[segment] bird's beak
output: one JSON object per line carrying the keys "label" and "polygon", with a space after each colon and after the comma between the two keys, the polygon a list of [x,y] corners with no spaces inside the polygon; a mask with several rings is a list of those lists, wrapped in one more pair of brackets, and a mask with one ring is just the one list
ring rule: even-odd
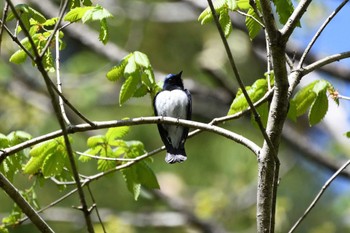
{"label": "bird's beak", "polygon": [[180,77],[181,77],[183,71],[181,71],[176,75]]}

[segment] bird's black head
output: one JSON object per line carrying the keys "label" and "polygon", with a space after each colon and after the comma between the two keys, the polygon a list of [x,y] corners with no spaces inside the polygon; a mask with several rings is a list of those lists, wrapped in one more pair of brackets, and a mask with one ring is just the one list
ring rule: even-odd
{"label": "bird's black head", "polygon": [[182,71],[177,74],[170,74],[166,76],[164,81],[163,90],[169,90],[180,89],[184,89],[184,86],[181,78],[182,72]]}

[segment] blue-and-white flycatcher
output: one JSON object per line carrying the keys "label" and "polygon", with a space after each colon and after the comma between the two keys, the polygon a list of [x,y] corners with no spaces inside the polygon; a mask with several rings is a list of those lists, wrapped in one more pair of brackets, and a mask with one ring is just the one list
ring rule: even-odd
{"label": "blue-and-white flycatcher", "polygon": [[[191,119],[192,105],[191,95],[189,91],[185,89],[181,78],[182,71],[177,74],[170,74],[165,77],[163,88],[155,97],[153,101],[154,112],[156,116],[172,117],[180,119]],[[189,132],[189,128],[181,126],[166,124],[158,124],[158,129],[162,140],[166,148],[167,152],[165,159],[166,163],[173,163],[186,161],[187,157],[184,146],[186,140]]]}

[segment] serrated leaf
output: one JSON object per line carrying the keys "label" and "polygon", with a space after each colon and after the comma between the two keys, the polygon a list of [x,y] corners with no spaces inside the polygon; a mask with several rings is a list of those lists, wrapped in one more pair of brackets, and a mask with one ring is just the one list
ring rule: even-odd
{"label": "serrated leaf", "polygon": [[122,173],[128,189],[133,195],[134,199],[137,200],[140,194],[141,186],[141,185],[138,179],[137,173],[134,167],[135,166],[132,166],[121,170]]}
{"label": "serrated leaf", "polygon": [[133,55],[131,54],[129,54],[121,60],[119,64],[111,69],[107,74],[107,78],[111,81],[116,81],[122,77],[123,77],[124,71],[125,68],[128,63],[129,58]]}
{"label": "serrated leaf", "polygon": [[42,172],[45,178],[51,177],[55,176],[60,175],[64,167],[66,160],[65,162],[67,155],[61,150],[59,150],[54,153],[48,155],[45,159],[42,166]]}
{"label": "serrated leaf", "polygon": [[117,161],[106,160],[100,159],[99,159],[97,163],[97,168],[98,170],[104,172],[102,171],[106,171],[109,170],[113,168],[117,165]]}
{"label": "serrated leaf", "polygon": [[229,36],[232,31],[232,26],[231,19],[228,13],[228,8],[226,8],[220,12],[219,22],[224,33],[226,38]]}
{"label": "serrated leaf", "polygon": [[55,18],[51,18],[45,21],[42,25],[45,26],[53,26],[57,23],[58,19],[58,17],[53,17]]}
{"label": "serrated leaf", "polygon": [[132,54],[129,58],[128,57],[127,63],[124,70],[124,75],[128,77],[130,75],[136,72],[137,68],[137,65],[135,61],[135,57],[133,53]]}
{"label": "serrated leaf", "polygon": [[[200,21],[202,25],[212,21],[213,19],[212,13],[210,8],[208,7],[199,15],[198,20],[199,21]],[[216,12],[220,15],[223,8],[228,8],[228,6],[227,1],[231,1],[229,0],[218,0],[214,2],[213,1],[213,5]],[[230,2],[230,5],[233,6],[233,3]]]}
{"label": "serrated leaf", "polygon": [[[247,86],[246,89],[248,95],[253,103],[254,103],[264,96],[267,91],[267,81],[264,79],[257,79],[251,87]],[[230,107],[229,111],[227,115],[231,115],[244,110],[248,108],[248,103],[244,95],[241,90],[239,90],[236,95],[236,97],[233,101]]]}
{"label": "serrated leaf", "polygon": [[112,17],[114,16],[107,10],[101,6],[99,5],[95,5],[97,6],[93,7],[87,11],[85,13],[82,18],[82,22],[84,23],[88,21],[96,21],[101,20]]}
{"label": "serrated leaf", "polygon": [[304,87],[298,91],[293,99],[294,102],[296,106],[296,116],[298,117],[304,114],[312,104],[316,98],[317,95],[316,94],[313,90],[313,89],[315,85],[319,80],[317,80]]}
{"label": "serrated leaf", "polygon": [[130,130],[130,127],[128,126],[123,126],[119,127],[109,128],[106,134],[105,133],[106,140],[107,138],[107,143],[109,143],[115,141],[117,139],[123,138]]}
{"label": "serrated leaf", "polygon": [[9,60],[11,62],[15,64],[20,64],[24,62],[25,62],[25,61],[27,57],[27,55],[25,51],[21,49],[19,50],[18,50],[13,54],[11,56]]}
{"label": "serrated leaf", "polygon": [[150,65],[150,67],[144,70],[143,71],[141,77],[142,83],[146,85],[149,89],[151,89],[155,83],[155,79],[153,71],[151,67]]}
{"label": "serrated leaf", "polygon": [[94,135],[96,136],[89,137],[87,141],[87,146],[91,148],[93,148],[99,145],[105,144],[106,141],[105,136],[101,135]]}
{"label": "serrated leaf", "polygon": [[209,10],[205,10],[199,15],[198,20],[201,24],[202,25],[203,25],[212,21],[213,19],[213,18],[212,14],[210,10],[208,11]]}
{"label": "serrated leaf", "polygon": [[250,39],[253,40],[259,33],[262,28],[258,21],[257,23],[258,17],[255,12],[253,8],[249,8],[245,21],[246,27],[247,27]]}
{"label": "serrated leaf", "polygon": [[64,20],[70,22],[75,22],[81,20],[85,13],[90,10],[94,8],[95,7],[77,7],[72,9],[65,15]]}
{"label": "serrated leaf", "polygon": [[150,62],[146,54],[143,53],[138,51],[134,51],[136,52],[133,52],[134,60],[136,64],[140,66],[145,68],[149,68],[151,66],[150,63]]}
{"label": "serrated leaf", "polygon": [[28,133],[23,131],[17,130],[19,131],[14,131],[7,135],[7,137],[10,141],[11,145],[15,145],[28,140],[32,138],[32,136]]}
{"label": "serrated leaf", "polygon": [[145,152],[144,146],[142,142],[134,140],[130,141],[128,141],[126,142],[129,149],[126,155],[126,157],[131,158],[135,158],[139,156],[144,154]]}
{"label": "serrated leaf", "polygon": [[[91,148],[83,152],[85,154],[97,156],[100,152],[102,150],[102,146],[97,146],[93,148]],[[91,160],[92,158],[88,156],[82,155],[80,155],[79,158],[80,161],[83,162],[87,162]]]}
{"label": "serrated leaf", "polygon": [[100,22],[100,23],[99,40],[104,44],[106,44],[108,41],[109,37],[109,33],[108,28],[107,21],[106,19],[102,19]]}
{"label": "serrated leaf", "polygon": [[236,10],[238,6],[237,5],[237,1],[235,0],[226,0],[226,3],[228,7],[231,11],[235,11]]}
{"label": "serrated leaf", "polygon": [[[29,28],[29,22],[30,18],[32,18],[40,23],[44,23],[46,20],[46,18],[39,12],[32,8],[26,4],[17,4],[15,7],[16,11],[25,25],[26,25],[26,28]],[[6,21],[10,21],[14,19],[15,17],[14,13],[11,10],[7,16]]]}
{"label": "serrated leaf", "polygon": [[284,25],[287,21],[289,17],[290,17],[294,10],[294,8],[291,0],[273,0],[273,2],[276,7],[276,11],[279,16],[279,22]]}
{"label": "serrated leaf", "polygon": [[38,172],[38,171],[41,167],[46,157],[47,156],[51,154],[49,153],[41,153],[41,154],[35,157],[31,157],[27,164],[24,166],[23,170],[25,174],[34,174]]}
{"label": "serrated leaf", "polygon": [[160,187],[158,182],[156,176],[153,171],[145,162],[142,161],[134,165],[136,169],[136,172],[141,185],[147,188],[152,189],[159,189]]}
{"label": "serrated leaf", "polygon": [[57,144],[54,140],[51,140],[37,144],[30,150],[29,155],[32,157],[38,157],[42,154],[48,153],[52,153],[53,149],[57,146]]}
{"label": "serrated leaf", "polygon": [[120,106],[123,104],[134,95],[135,92],[140,81],[140,77],[138,72],[136,72],[133,74],[128,78],[126,80],[123,84],[121,88],[119,98],[119,102]]}
{"label": "serrated leaf", "polygon": [[0,148],[5,148],[9,146],[9,142],[10,142],[6,135],[0,133]]}
{"label": "serrated leaf", "polygon": [[326,114],[328,110],[328,100],[326,92],[326,88],[324,91],[320,91],[317,96],[310,109],[308,119],[309,117],[309,122],[310,126],[313,126],[318,123],[323,119]]}

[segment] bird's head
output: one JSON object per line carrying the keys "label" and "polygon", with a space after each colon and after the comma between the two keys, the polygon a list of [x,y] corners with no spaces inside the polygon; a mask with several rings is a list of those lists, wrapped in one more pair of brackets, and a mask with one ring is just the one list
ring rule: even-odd
{"label": "bird's head", "polygon": [[183,89],[184,89],[184,86],[181,78],[182,72],[182,71],[177,74],[170,74],[165,77],[163,88],[165,90]]}

